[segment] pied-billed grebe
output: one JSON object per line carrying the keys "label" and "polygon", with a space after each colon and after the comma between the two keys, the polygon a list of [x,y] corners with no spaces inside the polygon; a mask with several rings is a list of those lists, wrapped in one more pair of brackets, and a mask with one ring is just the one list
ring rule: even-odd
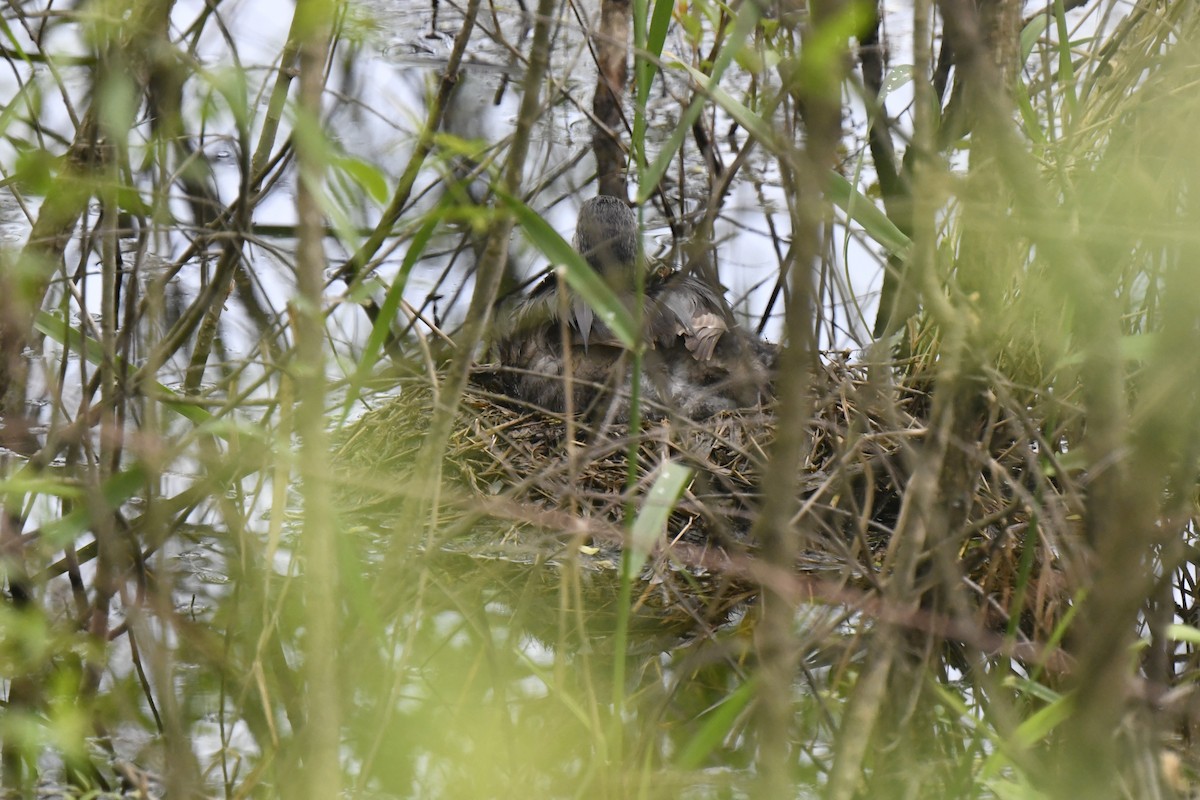
{"label": "pied-billed grebe", "polygon": [[[643,327],[643,396],[651,417],[672,412],[698,420],[720,411],[758,404],[769,388],[769,348],[738,328],[722,291],[698,278],[639,258],[640,235],[635,215],[626,203],[615,197],[602,195],[584,202],[578,217],[573,246],[630,308],[634,305],[637,264],[646,263]],[[630,371],[629,352],[583,300],[570,292],[564,302],[558,280],[550,275],[529,294],[499,316],[496,354],[505,372],[504,389],[515,399],[560,413],[565,408],[567,378],[564,361],[563,322],[559,310],[565,308],[574,404],[576,411],[605,414],[609,410],[616,420],[628,418]]]}

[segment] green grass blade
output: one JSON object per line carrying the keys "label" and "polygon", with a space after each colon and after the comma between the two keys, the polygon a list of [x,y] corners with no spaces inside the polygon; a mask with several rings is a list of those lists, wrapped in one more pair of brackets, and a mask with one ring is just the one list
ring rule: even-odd
{"label": "green grass blade", "polygon": [[771,152],[779,152],[783,144],[778,141],[772,124],[720,88],[718,76],[709,76],[690,65],[678,61],[673,64],[689,73],[702,92],[718,104],[738,122],[744,129],[767,147]]}
{"label": "green grass blade", "polygon": [[[697,96],[692,101],[654,161],[649,164],[640,176],[637,199],[639,205],[654,193],[659,182],[704,107],[705,97]],[[695,71],[704,77],[704,85],[716,86],[725,70],[732,61],[736,53],[753,30],[761,15],[756,3],[744,3],[738,12],[730,38],[715,60],[711,74],[707,75]],[[674,59],[673,64],[686,67],[681,61]]]}
{"label": "green grass blade", "polygon": [[674,5],[674,0],[655,0],[645,43],[636,43],[645,48],[644,53],[640,52],[636,54],[638,67],[637,73],[636,98],[639,107],[643,107],[648,97],[655,70],[655,61],[660,59],[665,42]]}
{"label": "green grass blade", "polygon": [[1064,123],[1069,123],[1075,116],[1077,105],[1074,65],[1072,61],[1071,48],[1064,4],[1062,0],[1054,0],[1054,13],[1057,30],[1057,45],[1059,61],[1059,82],[1063,89],[1065,101],[1063,109]]}

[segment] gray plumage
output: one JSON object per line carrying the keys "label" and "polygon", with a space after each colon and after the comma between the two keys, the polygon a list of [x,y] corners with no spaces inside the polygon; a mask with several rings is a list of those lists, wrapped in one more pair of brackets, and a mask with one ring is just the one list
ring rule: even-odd
{"label": "gray plumage", "polygon": [[576,249],[595,270],[608,279],[628,280],[633,277],[632,270],[638,259],[639,251],[639,234],[636,217],[628,205],[616,197],[605,195],[600,195],[585,202],[579,213],[573,244]]}
{"label": "gray plumage", "polygon": [[[652,263],[645,280],[644,321],[643,396],[653,417],[669,410],[695,419],[760,402],[769,390],[769,366],[755,340],[738,327],[722,291],[698,278]],[[580,298],[569,293],[565,301],[558,294],[566,289],[551,275],[530,294],[499,313],[495,353],[506,374],[504,389],[513,398],[560,413],[566,406],[562,311],[565,306],[575,410],[587,413],[610,413],[617,419],[627,419],[630,376],[630,356],[612,332]],[[640,233],[632,210],[620,199],[602,195],[583,203],[572,244],[623,300],[631,305],[639,259]]]}

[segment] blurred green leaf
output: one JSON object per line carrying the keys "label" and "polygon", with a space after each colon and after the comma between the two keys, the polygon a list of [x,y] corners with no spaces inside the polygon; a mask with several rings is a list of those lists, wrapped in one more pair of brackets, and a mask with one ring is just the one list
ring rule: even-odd
{"label": "blurred green leaf", "polygon": [[1047,28],[1049,20],[1047,14],[1037,14],[1023,28],[1020,35],[1021,61],[1022,65],[1027,62],[1037,41]]}
{"label": "blurred green leaf", "polygon": [[[1014,755],[1041,742],[1059,725],[1073,713],[1073,695],[1057,696],[1046,705],[1023,719],[1012,734],[1004,740],[994,741],[996,747],[983,763],[979,771],[980,780],[989,781],[1001,775],[1014,764]],[[1036,685],[1036,682],[1026,681],[1025,686]]]}
{"label": "blurred green leaf", "polygon": [[1024,775],[1019,774],[1012,779],[997,778],[993,780],[985,780],[980,782],[994,792],[996,797],[1000,800],[1047,800],[1047,795],[1037,790]]}
{"label": "blurred green leaf", "polygon": [[913,67],[909,63],[891,68],[886,74],[882,82],[879,95],[879,102],[882,103],[890,94],[908,83],[912,80],[913,72]]}
{"label": "blurred green leaf", "polygon": [[1028,90],[1024,83],[1018,82],[1014,92],[1014,96],[1020,113],[1024,131],[1030,140],[1041,146],[1046,146],[1048,142],[1042,121],[1037,114],[1029,97]]}
{"label": "blurred green leaf", "polygon": [[[109,510],[114,510],[139,493],[148,479],[148,473],[142,464],[137,462],[113,475],[100,488],[101,496]],[[61,547],[72,541],[76,537],[90,530],[92,525],[92,509],[82,506],[63,516],[47,522],[41,529],[41,536],[51,547]]]}
{"label": "blurred green leaf", "polygon": [[833,14],[818,25],[813,26],[812,34],[801,49],[798,75],[811,91],[831,95],[838,91],[842,72],[837,65],[846,56],[849,40],[856,37],[860,38],[874,19],[874,4],[860,0],[853,0],[838,8]]}
{"label": "blurred green leaf", "polygon": [[0,604],[0,642],[5,643],[0,649],[0,674],[6,678],[32,670],[41,670],[51,650],[51,635],[45,616],[35,608],[17,608],[10,603]]}
{"label": "blurred green leaf", "polygon": [[26,64],[32,66],[32,63],[21,42],[14,34],[6,19],[0,16],[0,31],[20,60]]}
{"label": "blurred green leaf", "polygon": [[59,157],[42,148],[21,148],[17,154],[14,170],[14,176],[27,193],[38,195],[45,195],[51,188],[54,175],[61,161]]}
{"label": "blurred green leaf", "polygon": [[707,717],[700,729],[684,745],[676,760],[676,766],[682,770],[689,771],[701,767],[708,756],[719,747],[731,734],[738,718],[746,708],[758,689],[758,681],[753,678],[744,682],[721,700]]}
{"label": "blurred green leaf", "polygon": [[687,12],[679,14],[676,18],[684,31],[686,40],[694,46],[700,40],[703,35],[704,29],[701,21],[694,12],[690,8]]}
{"label": "blurred green leaf", "polygon": [[838,173],[831,171],[829,175],[829,185],[830,199],[853,220],[862,226],[865,233],[882,246],[891,254],[901,258],[907,257],[911,247],[911,241],[876,205],[863,195],[842,176]]}
{"label": "blurred green leaf", "polygon": [[632,550],[624,560],[626,575],[631,577],[639,573],[656,544],[661,541],[669,516],[692,476],[692,470],[668,458],[658,466],[658,474],[633,524],[630,546]]}
{"label": "blurred green leaf", "polygon": [[134,82],[130,76],[124,73],[108,71],[96,87],[97,96],[94,101],[100,111],[100,120],[107,135],[118,141],[123,141],[132,127],[140,102]]}
{"label": "blurred green leaf", "polygon": [[211,85],[223,98],[240,127],[246,126],[250,123],[251,106],[247,93],[247,83],[245,71],[235,68],[223,68],[200,72],[200,76],[206,78]]}
{"label": "blurred green leaf", "polygon": [[1174,623],[1166,626],[1164,632],[1167,638],[1177,642],[1198,645],[1200,645],[1200,629],[1193,626],[1182,624]]}
{"label": "blurred green leaf", "polygon": [[83,489],[77,484],[46,475],[24,475],[22,471],[11,477],[0,481],[0,494],[22,496],[28,494],[37,494],[76,499],[83,495]]}
{"label": "blurred green leaf", "polygon": [[1003,682],[1004,687],[1012,688],[1046,703],[1053,703],[1062,699],[1063,695],[1039,682],[1013,675],[1005,678]]}
{"label": "blurred green leaf", "polygon": [[440,131],[434,134],[434,142],[439,156],[443,159],[459,157],[476,160],[489,149],[489,143],[483,139],[464,138],[460,136]]}
{"label": "blurred green leaf", "polygon": [[1012,736],[1012,740],[1017,746],[1022,748],[1031,746],[1045,739],[1054,729],[1071,715],[1074,703],[1072,694],[1059,697],[1024,720],[1018,725]]}
{"label": "blurred green leaf", "polygon": [[1151,332],[1122,335],[1118,343],[1118,351],[1122,359],[1127,362],[1140,362],[1144,363],[1152,361],[1156,355],[1161,354],[1164,338],[1162,332]]}
{"label": "blurred green leaf", "polygon": [[331,163],[331,167],[342,172],[356,184],[366,190],[369,196],[381,205],[386,204],[390,197],[390,193],[386,178],[379,168],[362,159],[344,155],[339,155],[334,157]]}
{"label": "blurred green leaf", "polygon": [[[1144,362],[1152,360],[1161,350],[1162,334],[1158,332],[1123,334],[1118,341],[1118,352],[1123,361],[1130,362]],[[1084,363],[1087,357],[1086,351],[1076,348],[1059,359],[1057,368],[1078,366]]]}
{"label": "blurred green leaf", "polygon": [[137,188],[123,183],[117,190],[117,197],[118,207],[123,211],[142,216],[148,216],[152,211],[151,206],[145,202]]}
{"label": "blurred green leaf", "polygon": [[747,47],[739,49],[735,58],[739,66],[744,70],[753,74],[758,74],[776,67],[781,61],[781,54],[775,48],[753,48]]}
{"label": "blurred green leaf", "polygon": [[345,299],[350,302],[361,304],[371,299],[378,292],[386,293],[388,287],[375,275],[373,274],[361,280],[352,282],[345,295]]}
{"label": "blurred green leaf", "polygon": [[[361,237],[351,218],[352,211],[358,204],[352,187],[358,185],[345,170],[332,169],[331,175],[341,180],[313,180],[310,188],[322,213],[329,223],[341,245],[352,252],[358,249]],[[331,164],[339,157],[331,152]],[[305,176],[301,176],[301,180],[308,180]]]}

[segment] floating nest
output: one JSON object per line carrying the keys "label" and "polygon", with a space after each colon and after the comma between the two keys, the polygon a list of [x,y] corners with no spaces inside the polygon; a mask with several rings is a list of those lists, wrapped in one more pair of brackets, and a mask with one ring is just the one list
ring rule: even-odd
{"label": "floating nest", "polygon": [[[630,486],[628,463],[633,438],[627,425],[594,426],[522,406],[474,381],[464,394],[443,464],[437,497],[412,498],[412,470],[433,413],[433,391],[427,381],[402,381],[398,393],[350,425],[335,447],[340,505],[358,519],[387,527],[416,499],[436,505],[438,551],[446,555],[522,566],[577,564],[602,586],[617,575],[626,515],[640,510],[662,464],[669,459],[692,469],[691,481],[669,517],[664,540],[644,571],[641,603],[684,620],[720,620],[756,591],[753,570],[760,481],[778,420],[773,408],[724,413],[701,422],[668,418],[646,422],[636,436],[637,478]],[[801,507],[792,524],[804,545],[796,575],[818,580],[832,598],[872,596],[885,582],[887,554],[916,451],[926,431],[928,382],[894,366],[868,368],[839,358],[825,362],[814,380],[809,456],[796,480]],[[1022,566],[1021,558],[1029,514],[1006,482],[980,471],[970,502],[968,529],[956,544],[956,557],[984,622],[993,629],[1005,626],[1015,593],[1022,595],[1021,627],[1043,630],[1056,619],[1060,592],[1017,592],[1018,583],[1050,574],[1051,554],[1040,552]],[[1007,435],[1004,420],[991,426],[999,451],[985,459],[989,469],[1021,470],[1030,451],[1016,429]]]}

